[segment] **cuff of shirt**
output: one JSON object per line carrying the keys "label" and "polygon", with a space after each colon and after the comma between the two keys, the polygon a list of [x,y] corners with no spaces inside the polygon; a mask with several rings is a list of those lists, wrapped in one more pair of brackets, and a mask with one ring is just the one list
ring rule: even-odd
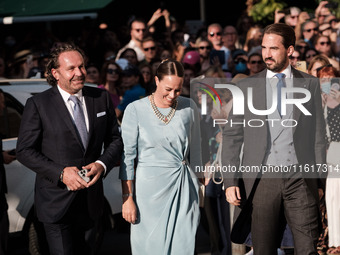
{"label": "cuff of shirt", "polygon": [[104,176],[106,174],[106,170],[107,170],[106,166],[102,161],[98,160],[94,162],[101,164],[103,166],[104,170]]}

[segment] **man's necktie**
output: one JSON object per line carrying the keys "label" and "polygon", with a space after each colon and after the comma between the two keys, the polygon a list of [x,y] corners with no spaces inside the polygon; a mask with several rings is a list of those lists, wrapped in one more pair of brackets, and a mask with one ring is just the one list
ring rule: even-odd
{"label": "man's necktie", "polygon": [[280,73],[279,73],[275,75],[278,79],[277,88],[277,108],[280,115],[282,118],[281,111],[281,90],[283,87],[287,87],[285,85],[285,79],[284,81],[285,75],[286,74]]}
{"label": "man's necktie", "polygon": [[86,150],[88,139],[88,134],[85,121],[85,118],[82,106],[79,100],[76,96],[73,95],[68,98],[73,102],[74,102],[73,113],[74,117],[74,121],[77,128],[83,144],[83,145]]}

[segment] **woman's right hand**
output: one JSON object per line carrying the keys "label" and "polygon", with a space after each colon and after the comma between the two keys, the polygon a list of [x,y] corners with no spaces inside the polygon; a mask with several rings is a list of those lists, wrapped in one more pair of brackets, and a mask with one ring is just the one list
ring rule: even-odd
{"label": "woman's right hand", "polygon": [[135,203],[132,196],[130,196],[126,198],[123,198],[122,213],[123,218],[128,222],[133,224],[136,222],[137,216],[137,211]]}
{"label": "woman's right hand", "polygon": [[332,88],[330,91],[330,96],[332,96],[340,105],[340,91]]}

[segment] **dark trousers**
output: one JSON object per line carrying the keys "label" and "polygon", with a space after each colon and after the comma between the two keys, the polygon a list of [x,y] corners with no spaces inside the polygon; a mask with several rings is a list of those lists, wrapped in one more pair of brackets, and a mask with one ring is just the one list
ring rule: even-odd
{"label": "dark trousers", "polygon": [[318,203],[306,184],[302,178],[262,178],[259,182],[253,200],[253,207],[251,232],[255,255],[270,255],[277,254],[277,249],[280,245],[281,240],[286,222],[287,222],[293,234],[295,251],[295,255],[304,255],[317,254],[318,226]]}
{"label": "dark trousers", "polygon": [[9,222],[8,215],[7,211],[3,211],[5,212],[0,212],[0,255],[6,255],[7,253],[7,249],[9,230]]}
{"label": "dark trousers", "polygon": [[9,229],[9,222],[8,215],[7,211],[8,207],[4,193],[1,193],[0,196],[0,255],[4,255],[7,254],[8,243]]}
{"label": "dark trousers", "polygon": [[68,211],[64,217],[59,221],[55,223],[43,223],[46,235],[46,238],[49,246],[49,250],[51,255],[61,255],[92,254],[92,248],[85,240],[86,231],[94,226],[93,220],[89,217],[86,199],[85,192],[79,192],[77,196],[74,200]]}

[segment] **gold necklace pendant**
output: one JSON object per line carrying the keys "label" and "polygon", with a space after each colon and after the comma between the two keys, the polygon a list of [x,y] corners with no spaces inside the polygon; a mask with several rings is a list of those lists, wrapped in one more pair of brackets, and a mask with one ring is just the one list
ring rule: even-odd
{"label": "gold necklace pendant", "polygon": [[171,108],[170,112],[166,115],[162,114],[159,110],[154,101],[154,94],[152,94],[149,98],[152,108],[155,114],[163,123],[168,124],[170,122],[174,115],[178,104],[178,102],[176,99],[174,102],[171,107]]}

